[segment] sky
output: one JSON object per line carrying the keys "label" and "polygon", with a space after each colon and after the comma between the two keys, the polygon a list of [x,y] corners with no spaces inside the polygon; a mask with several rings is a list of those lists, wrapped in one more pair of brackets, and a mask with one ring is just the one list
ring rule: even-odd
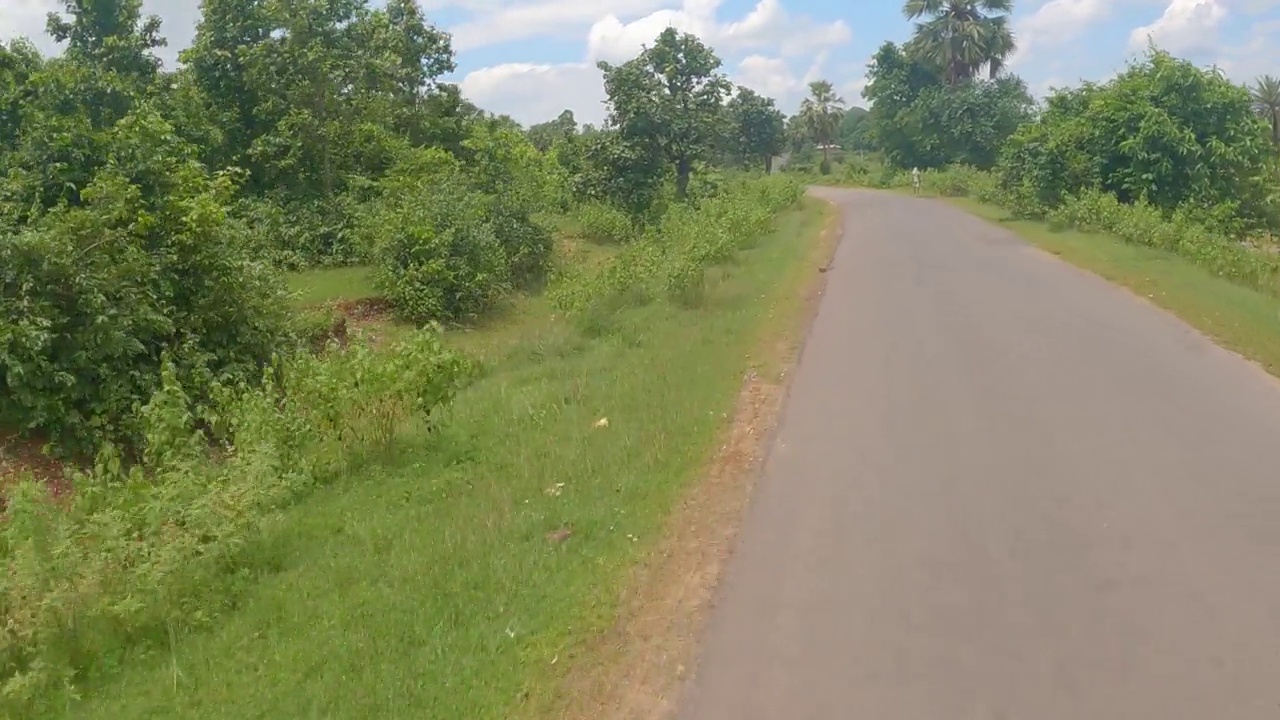
{"label": "sky", "polygon": [[[867,60],[886,39],[900,42],[909,37],[913,26],[901,16],[901,0],[418,0],[434,24],[451,32],[459,70],[445,79],[458,83],[469,100],[492,112],[505,113],[526,125],[551,119],[568,107],[580,122],[600,122],[605,114],[603,86],[596,61],[619,62],[633,57],[668,25],[697,35],[714,48],[731,80],[775,98],[784,111],[794,112],[812,79],[830,79],[849,104],[861,105]],[[1020,47],[1010,65],[1040,97],[1054,87],[1108,79],[1145,50],[1149,39],[1173,53],[1205,66],[1216,65],[1237,81],[1248,82],[1262,74],[1280,75],[1280,0],[1022,0],[1016,3],[1012,23]],[[48,53],[58,49],[43,32],[45,14],[61,5],[61,0],[0,0],[0,40],[26,34]],[[160,15],[169,46],[160,53],[170,67],[192,38],[200,0],[144,0],[144,12]]]}

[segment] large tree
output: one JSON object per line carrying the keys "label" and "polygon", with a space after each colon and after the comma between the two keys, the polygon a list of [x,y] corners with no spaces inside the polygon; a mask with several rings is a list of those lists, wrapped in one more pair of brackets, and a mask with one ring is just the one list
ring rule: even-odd
{"label": "large tree", "polygon": [[541,151],[547,151],[558,141],[566,137],[578,134],[578,125],[573,110],[565,109],[555,119],[545,122],[532,125],[527,131],[527,135],[531,143]]}
{"label": "large tree", "polygon": [[729,117],[732,151],[740,158],[749,162],[762,162],[765,172],[771,172],[773,156],[780,154],[785,146],[785,115],[777,108],[773,99],[762,96],[748,88],[740,86],[734,96],[726,105]]}
{"label": "large tree", "polygon": [[1251,96],[1256,112],[1267,121],[1271,129],[1271,136],[1273,143],[1280,145],[1280,78],[1266,75],[1257,79],[1255,84],[1250,90]]}
{"label": "large tree", "polygon": [[906,53],[893,43],[885,43],[873,58],[868,70],[868,83],[863,95],[873,103],[868,123],[871,139],[890,164],[900,167],[938,167],[955,162],[989,169],[995,164],[1003,144],[1017,128],[1032,118],[1033,101],[1021,79],[1007,74],[995,80],[974,79],[948,86],[936,67],[917,56]]}
{"label": "large tree", "polygon": [[657,38],[653,46],[644,48],[638,57],[620,65],[601,62],[608,102],[610,125],[618,130],[624,141],[657,152],[675,169],[677,197],[685,197],[694,163],[711,155],[721,134],[722,104],[732,86],[720,71],[721,61],[712,50],[694,35],[667,28]]}
{"label": "large tree", "polygon": [[976,77],[985,69],[993,80],[1016,48],[1015,38],[1009,26],[1009,15],[1013,6],[1012,0],[907,0],[902,11],[908,19],[918,20],[913,37],[907,46],[908,51],[939,68],[950,85]]}
{"label": "large tree", "polygon": [[836,92],[831,82],[826,80],[817,80],[809,84],[810,95],[802,101],[799,116],[801,126],[808,137],[823,150],[823,167],[829,171],[829,152],[836,139],[844,111],[845,101]]}
{"label": "large tree", "polygon": [[1217,71],[1204,69],[1155,49],[1109,82],[1053,92],[1038,120],[1023,126],[1010,140],[1001,163],[1005,187],[1033,191],[1039,203],[1050,208],[1081,189],[1098,189],[1114,194],[1121,202],[1145,201],[1169,211],[1185,206],[1228,211],[1231,215],[1260,222],[1270,216],[1276,160],[1274,148],[1265,136],[1266,126],[1256,115],[1249,92]]}

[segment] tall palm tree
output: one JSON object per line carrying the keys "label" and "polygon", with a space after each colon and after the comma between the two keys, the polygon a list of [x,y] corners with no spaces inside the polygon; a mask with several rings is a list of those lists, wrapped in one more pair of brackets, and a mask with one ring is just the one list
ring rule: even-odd
{"label": "tall palm tree", "polygon": [[952,84],[975,78],[985,67],[993,80],[1016,49],[1016,40],[1009,26],[1008,15],[1012,10],[1014,0],[906,0],[902,13],[910,20],[918,20],[913,38],[908,42],[908,50],[943,69],[947,83]]}
{"label": "tall palm tree", "polygon": [[809,84],[810,96],[802,102],[798,116],[802,127],[806,133],[823,150],[823,162],[829,166],[829,150],[836,137],[843,116],[845,101],[836,92],[831,82],[826,80],[817,80]]}
{"label": "tall palm tree", "polygon": [[1255,110],[1270,123],[1273,142],[1280,146],[1280,78],[1266,75],[1257,79],[1256,84],[1250,90]]}

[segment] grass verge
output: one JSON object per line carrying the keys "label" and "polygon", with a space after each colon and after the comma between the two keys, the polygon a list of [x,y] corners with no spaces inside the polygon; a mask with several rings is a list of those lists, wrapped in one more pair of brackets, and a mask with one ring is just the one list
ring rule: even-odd
{"label": "grass verge", "polygon": [[1004,210],[966,198],[948,198],[948,202],[974,215],[1008,228],[1029,242],[1075,265],[1128,288],[1178,316],[1222,345],[1252,359],[1274,375],[1280,375],[1280,300],[1213,275],[1172,253],[1127,243],[1109,235],[1071,231],[1053,232],[1044,222],[1012,220]]}
{"label": "grass verge", "polygon": [[793,283],[824,222],[821,204],[807,200],[804,209],[781,215],[775,232],[708,277],[708,297],[701,307],[687,311],[665,303],[623,310],[605,333],[585,336],[536,300],[505,324],[473,330],[466,341],[486,349],[487,374],[460,398],[445,430],[435,439],[405,439],[395,456],[316,494],[277,517],[257,552],[260,574],[214,630],[180,639],[167,649],[128,659],[108,681],[92,686],[66,716],[128,718],[322,717],[327,718],[508,718],[544,706],[555,695],[571,658],[614,622],[631,569],[658,546],[668,515],[704,465],[732,409],[757,340],[781,301],[797,293]]}

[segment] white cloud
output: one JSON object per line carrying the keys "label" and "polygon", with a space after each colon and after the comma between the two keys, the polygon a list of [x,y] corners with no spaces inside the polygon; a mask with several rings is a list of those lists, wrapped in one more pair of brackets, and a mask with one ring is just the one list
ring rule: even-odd
{"label": "white cloud", "polygon": [[1134,29],[1130,34],[1129,47],[1131,51],[1141,51],[1151,39],[1161,48],[1176,54],[1191,54],[1212,50],[1215,45],[1215,31],[1229,13],[1222,0],[1171,0],[1161,17],[1149,24]]}
{"label": "white cloud", "polygon": [[[455,49],[462,51],[524,38],[550,34],[578,36],[579,32],[604,16],[611,17],[618,15],[625,17],[650,12],[665,4],[668,0],[542,0],[517,4],[470,2],[464,6],[478,13],[478,17],[450,28]],[[445,6],[453,3],[440,3]]]}
{"label": "white cloud", "polygon": [[740,62],[735,77],[736,82],[767,96],[776,98],[796,91],[801,84],[785,59],[766,57],[762,55],[749,55]]}
{"label": "white cloud", "polygon": [[1043,46],[1057,46],[1077,37],[1088,28],[1108,16],[1118,0],[1050,0],[1029,16],[1015,21],[1013,28],[1017,42],[1017,48],[1007,65],[1016,67],[1025,61],[1033,48]]}
{"label": "white cloud", "polygon": [[1250,84],[1258,77],[1265,74],[1275,75],[1280,67],[1280,46],[1275,42],[1275,38],[1280,36],[1280,18],[1255,24],[1250,34],[1240,45],[1224,49],[1216,64],[1230,77],[1236,81]]}
{"label": "white cloud", "polygon": [[491,112],[507,114],[526,125],[553,119],[565,108],[572,109],[579,123],[600,123],[604,117],[604,90],[600,70],[588,63],[548,64],[511,63],[476,70],[466,75],[458,85],[465,96],[479,106]]}
{"label": "white cloud", "polygon": [[768,49],[784,55],[800,55],[818,52],[849,42],[853,34],[843,20],[827,23],[818,22],[809,17],[792,15],[782,7],[779,0],[762,0],[745,16],[739,20],[721,23],[716,17],[721,0],[684,0],[681,9],[662,9],[626,24],[615,14],[607,15],[593,25],[588,34],[588,58],[616,61],[634,57],[644,44],[650,43],[666,26],[695,34],[720,52]]}

